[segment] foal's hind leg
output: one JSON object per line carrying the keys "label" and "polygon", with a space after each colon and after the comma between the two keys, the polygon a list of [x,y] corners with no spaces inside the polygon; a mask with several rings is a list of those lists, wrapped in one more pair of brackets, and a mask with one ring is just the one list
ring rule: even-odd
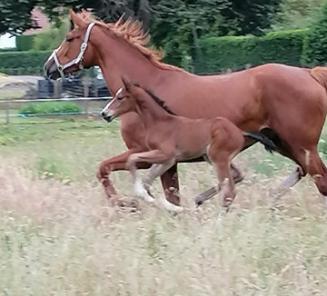
{"label": "foal's hind leg", "polygon": [[[210,199],[216,195],[219,191],[220,190],[219,186],[217,187],[212,187],[209,189],[197,195],[194,200],[196,205],[199,206],[203,204],[206,201]],[[237,168],[231,163],[230,167],[231,171],[231,178],[233,179],[234,183],[235,185],[243,180],[243,176],[238,168]]]}
{"label": "foal's hind leg", "polygon": [[228,208],[231,204],[235,198],[236,195],[235,188],[230,169],[230,165],[228,161],[219,161],[215,163],[219,184],[218,185],[218,190],[222,191],[223,201],[223,207]]}

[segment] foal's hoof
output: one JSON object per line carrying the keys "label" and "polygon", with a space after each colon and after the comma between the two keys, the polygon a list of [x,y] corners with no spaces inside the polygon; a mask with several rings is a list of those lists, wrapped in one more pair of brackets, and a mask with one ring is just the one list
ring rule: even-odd
{"label": "foal's hoof", "polygon": [[226,208],[226,213],[228,213],[230,209],[231,205],[233,201],[233,199],[231,198],[224,198],[223,203],[223,205],[222,205],[225,210]]}
{"label": "foal's hoof", "polygon": [[139,207],[139,202],[135,199],[129,199],[125,198],[127,199],[120,200],[117,202],[117,206],[121,208],[127,208],[138,209]]}
{"label": "foal's hoof", "polygon": [[117,198],[113,198],[110,201],[111,206],[115,207],[115,206],[122,209],[130,209],[135,211],[136,210],[140,208],[138,200],[129,198],[127,197],[115,197]]}

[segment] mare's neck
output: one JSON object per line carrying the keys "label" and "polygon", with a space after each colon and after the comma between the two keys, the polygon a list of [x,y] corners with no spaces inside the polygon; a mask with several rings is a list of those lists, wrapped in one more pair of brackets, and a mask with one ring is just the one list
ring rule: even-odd
{"label": "mare's neck", "polygon": [[122,86],[122,77],[140,84],[145,87],[155,91],[162,81],[166,82],[173,78],[174,71],[161,69],[155,65],[137,49],[122,38],[116,36],[111,32],[106,32],[104,28],[96,27],[97,33],[92,36],[92,41],[97,50],[97,63],[101,69],[102,73],[111,92],[114,93]]}

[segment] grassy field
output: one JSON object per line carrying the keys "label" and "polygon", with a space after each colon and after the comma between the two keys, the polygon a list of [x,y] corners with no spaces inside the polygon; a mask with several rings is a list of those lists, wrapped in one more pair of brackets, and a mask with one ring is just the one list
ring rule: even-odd
{"label": "grassy field", "polygon": [[[259,146],[253,147],[236,159],[236,163],[246,175],[246,179],[238,188],[238,195],[231,213],[219,219],[220,206],[218,197],[207,203],[200,209],[194,209],[192,201],[195,194],[215,184],[215,177],[211,168],[206,164],[180,165],[181,194],[187,211],[177,216],[172,216],[164,211],[141,203],[141,210],[135,213],[108,207],[101,188],[95,177],[97,166],[102,159],[118,154],[124,149],[118,130],[118,122],[109,125],[102,121],[80,120],[44,120],[21,119],[15,124],[0,127],[0,295],[66,295],[151,295],[197,295],[286,295],[327,295],[327,216],[323,201],[310,179],[305,179],[282,199],[279,212],[271,212],[270,207],[269,191],[277,186],[293,167],[290,162],[276,155],[269,155]],[[122,195],[132,196],[130,176],[125,172],[116,172],[111,177]],[[159,182],[153,188],[156,195],[162,194]],[[321,149],[325,150],[325,144],[322,140]]]}

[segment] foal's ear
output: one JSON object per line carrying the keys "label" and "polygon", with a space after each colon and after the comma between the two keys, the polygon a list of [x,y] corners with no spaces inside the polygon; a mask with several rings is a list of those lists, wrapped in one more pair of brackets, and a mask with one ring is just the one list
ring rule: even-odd
{"label": "foal's ear", "polygon": [[80,14],[76,13],[71,9],[70,12],[70,18],[73,23],[74,23],[74,27],[78,27],[82,29],[86,27],[88,25],[86,21],[82,18]]}
{"label": "foal's ear", "polygon": [[128,91],[130,91],[132,85],[130,81],[127,79],[125,78],[127,77],[122,77],[122,81],[125,89]]}

